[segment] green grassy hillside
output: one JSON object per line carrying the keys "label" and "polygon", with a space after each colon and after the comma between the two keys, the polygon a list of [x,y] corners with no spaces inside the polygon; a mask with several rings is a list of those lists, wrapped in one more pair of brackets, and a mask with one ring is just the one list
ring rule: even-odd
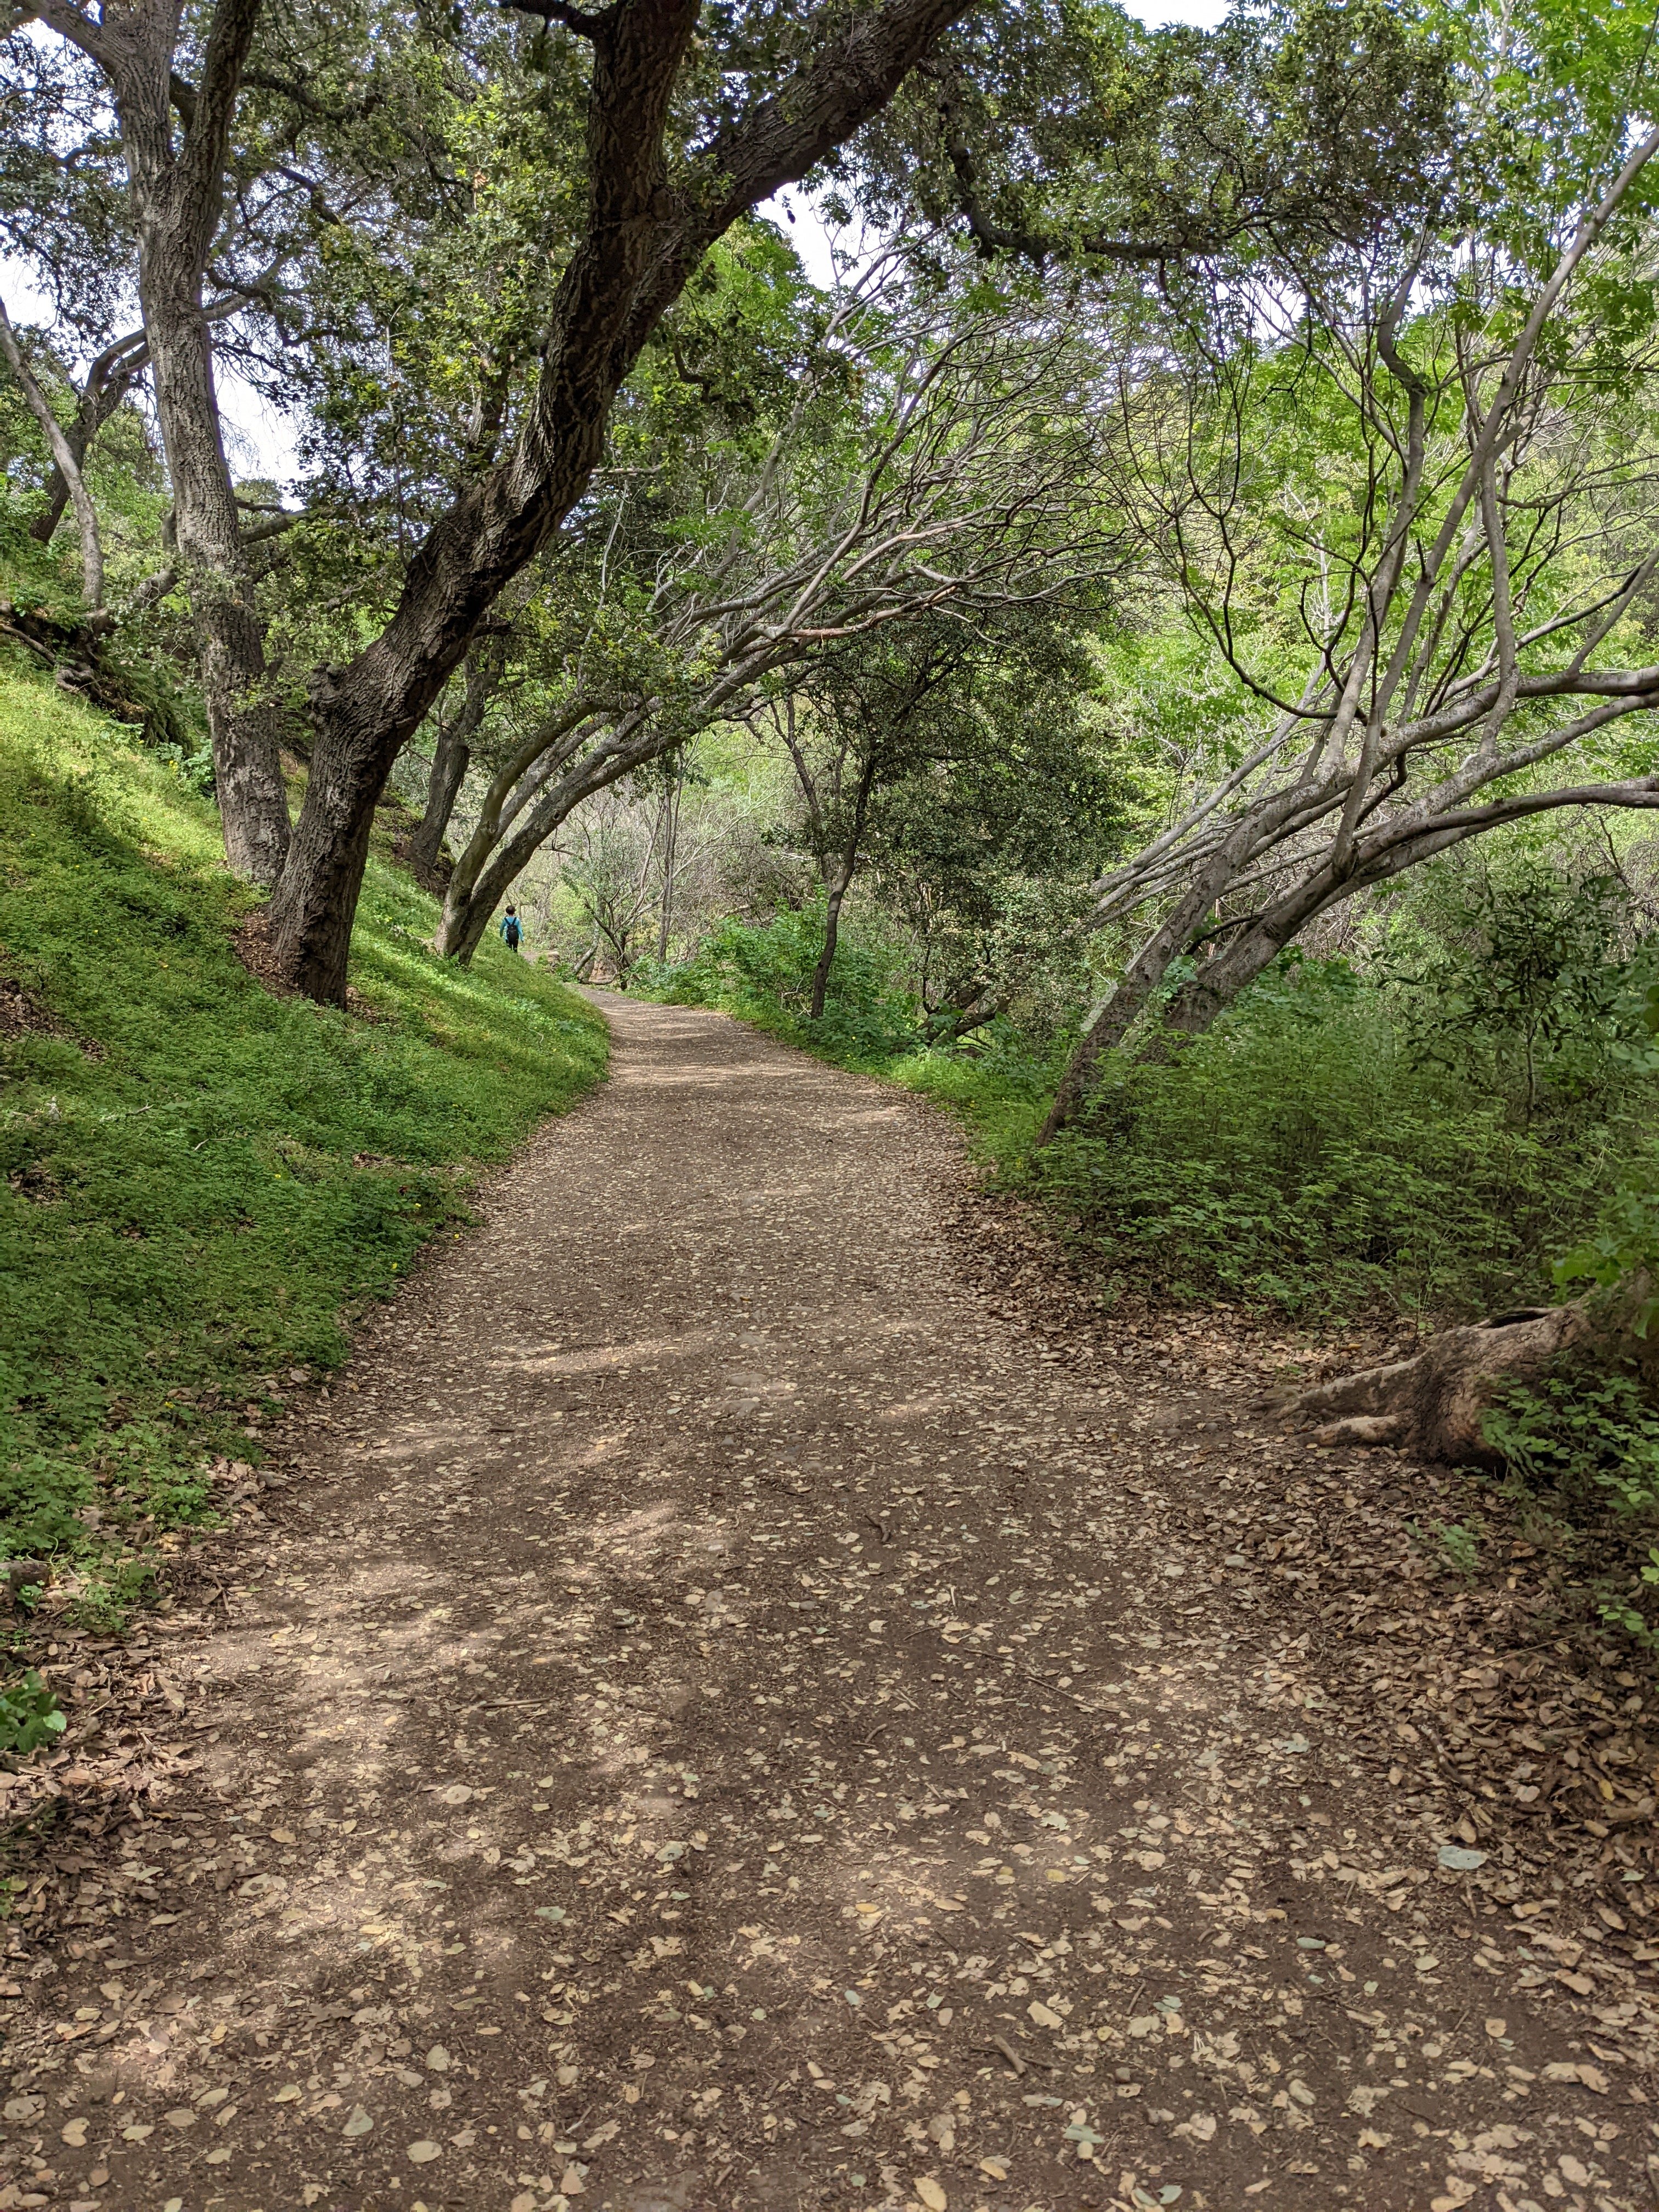
{"label": "green grassy hillside", "polygon": [[353,1308],[392,1291],[422,1243],[464,1218],[469,1181],[480,1164],[502,1159],[541,1116],[569,1107],[604,1072],[604,1025],[580,1000],[490,942],[469,972],[442,964],[428,950],[434,907],[391,866],[372,860],[354,941],[352,1013],[272,998],[238,962],[232,933],[253,897],[222,872],[216,817],[165,763],[34,675],[0,659],[0,1557],[51,1552],[106,1578],[117,1556],[210,1509],[204,1471],[215,1452],[252,1457],[245,1410],[342,1361]]}

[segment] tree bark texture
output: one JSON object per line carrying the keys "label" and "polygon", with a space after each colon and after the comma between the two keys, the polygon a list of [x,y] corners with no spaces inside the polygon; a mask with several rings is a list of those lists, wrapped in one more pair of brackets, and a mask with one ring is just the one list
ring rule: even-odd
{"label": "tree bark texture", "polygon": [[421,822],[409,837],[404,851],[404,860],[417,885],[433,895],[442,897],[453,874],[453,864],[444,852],[444,839],[471,761],[471,748],[458,723],[441,726],[428,783],[427,799]]}
{"label": "tree bark texture", "polygon": [[258,18],[260,0],[221,0],[210,22],[199,86],[188,103],[188,121],[175,143],[172,74],[177,16],[159,0],[145,0],[106,21],[91,49],[110,77],[122,137],[138,253],[138,284],[156,405],[173,495],[180,579],[191,594],[228,865],[267,888],[278,881],[289,847],[289,819],[280,761],[281,709],[267,693],[264,639],[223,445],[203,291],[207,262],[221,219],[229,128],[244,64]]}
{"label": "tree bark texture", "polygon": [[444,854],[444,841],[471,757],[472,746],[505,672],[505,654],[500,639],[468,656],[460,707],[452,720],[440,719],[425,808],[421,823],[409,839],[404,855],[418,884],[436,896],[445,896],[453,878],[454,867]]}
{"label": "tree bark texture", "polygon": [[1659,1343],[1636,1335],[1629,1322],[1637,1301],[1635,1293],[1613,1301],[1599,1294],[1556,1308],[1530,1310],[1440,1332],[1418,1357],[1340,1377],[1299,1394],[1284,1408],[1289,1419],[1314,1426],[1316,1441],[1332,1445],[1394,1445],[1432,1462],[1497,1467],[1504,1457],[1485,1437],[1483,1421],[1507,1385],[1534,1383],[1565,1364],[1581,1362],[1602,1372],[1635,1370],[1651,1399],[1659,1394]]}
{"label": "tree bark texture", "polygon": [[1225,847],[1204,869],[1167,919],[1143,945],[1074,1048],[1036,1140],[1039,1147],[1046,1145],[1075,1116],[1092,1086],[1101,1060],[1121,1044],[1163,984],[1166,975],[1233,873],[1233,856]]}
{"label": "tree bark texture", "polygon": [[[115,343],[93,361],[79,395],[75,419],[64,432],[75,472],[84,469],[87,455],[100,432],[116,412],[149,361],[141,331]],[[49,544],[72,499],[70,478],[56,459],[42,508],[29,524],[29,536],[40,544]]]}
{"label": "tree bark texture", "polygon": [[837,946],[840,914],[851,871],[828,894],[823,944],[812,975],[810,1017],[815,1022],[823,1018],[829,981]]}
{"label": "tree bark texture", "polygon": [[103,599],[103,556],[97,514],[80,474],[79,459],[21,352],[5,308],[0,305],[0,349],[43,434],[76,513],[82,549],[82,593],[91,615],[101,616]]}

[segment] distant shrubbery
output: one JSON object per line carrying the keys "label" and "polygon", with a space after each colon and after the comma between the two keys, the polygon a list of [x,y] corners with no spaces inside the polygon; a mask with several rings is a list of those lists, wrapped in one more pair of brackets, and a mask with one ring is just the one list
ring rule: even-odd
{"label": "distant shrubbery", "polygon": [[792,1042],[805,1044],[831,1058],[857,1064],[878,1064],[915,1048],[921,1034],[918,1002],[898,981],[899,963],[878,937],[843,931],[830,975],[823,1017],[815,1024],[809,1019],[811,975],[823,943],[824,922],[822,900],[797,909],[781,908],[765,924],[726,920],[708,933],[690,959],[672,967],[640,969],[638,980],[647,991],[672,1003],[709,1005],[724,1008]]}
{"label": "distant shrubbery", "polygon": [[1164,1057],[1119,1054],[1085,1117],[1040,1153],[1029,1147],[1063,1044],[998,1023],[957,1049],[928,1048],[920,1007],[902,985],[902,957],[870,923],[842,943],[822,1023],[805,1014],[822,920],[810,907],[758,925],[726,921],[710,933],[693,959],[649,979],[647,987],[678,1001],[720,1006],[826,1056],[895,1077],[967,1110],[1008,1182],[1053,1207],[1079,1255],[1110,1291],[1130,1285],[1176,1301],[1220,1295],[1310,1316],[1348,1315],[1385,1305],[1443,1316],[1557,1297],[1551,1261],[1592,1233],[1613,1190],[1654,1156],[1653,1109],[1659,1102],[1659,965],[1621,879],[1522,848],[1500,866],[1430,869],[1352,959],[1285,955],[1207,1036]]}
{"label": "distant shrubbery", "polygon": [[1307,965],[1267,980],[1212,1032],[1161,1066],[1125,1060],[1112,1070],[1087,1116],[1032,1161],[1032,1181],[1110,1273],[1181,1299],[1218,1292],[1303,1311],[1351,1310],[1381,1300],[1435,1311],[1548,1295],[1547,1260],[1592,1212],[1617,1145],[1605,1126],[1583,1129],[1573,1146],[1516,1121],[1502,1100],[1468,1082],[1466,1072],[1426,1064],[1414,1055],[1387,992],[1358,983],[1349,969]]}

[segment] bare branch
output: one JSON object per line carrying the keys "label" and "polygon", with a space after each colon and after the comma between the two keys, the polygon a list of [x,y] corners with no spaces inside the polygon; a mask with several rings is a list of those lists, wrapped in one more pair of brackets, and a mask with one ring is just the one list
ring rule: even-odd
{"label": "bare branch", "polygon": [[98,518],[70,441],[23,356],[4,303],[0,301],[0,348],[30,410],[44,434],[55,465],[65,483],[75,511],[81,540],[83,594],[93,623],[107,621],[104,612],[104,578],[103,556]]}

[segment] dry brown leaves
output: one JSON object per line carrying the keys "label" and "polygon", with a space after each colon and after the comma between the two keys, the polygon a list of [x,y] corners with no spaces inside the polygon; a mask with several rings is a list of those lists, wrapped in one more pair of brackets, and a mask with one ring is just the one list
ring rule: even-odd
{"label": "dry brown leaves", "polygon": [[[1579,1996],[1622,1999],[1650,1985],[1659,1927],[1645,1893],[1658,1861],[1659,1721],[1650,1668],[1595,1615],[1594,1600],[1562,1540],[1480,1474],[1421,1466],[1389,1449],[1323,1449],[1285,1431],[1261,1397],[1264,1389],[1378,1360],[1401,1340],[1381,1327],[1302,1341],[1239,1311],[1161,1310],[1131,1297],[1108,1313],[1033,1206],[969,1193],[952,1206],[952,1231],[966,1270],[1004,1317],[1021,1321],[1042,1339],[1042,1354],[1077,1368],[1133,1365],[1167,1394],[1169,1458],[1161,1473],[1176,1511],[1219,1540],[1239,1568],[1263,1644],[1281,1654],[1280,1702],[1339,1709],[1347,1743],[1394,1790],[1401,1814],[1479,1854],[1470,1885],[1508,1908],[1537,1954],[1536,1979],[1551,1974]],[[1478,1565],[1460,1573],[1436,1531],[1461,1525],[1479,1529]],[[1220,1470],[1225,1455],[1226,1504],[1203,1470]]]}

